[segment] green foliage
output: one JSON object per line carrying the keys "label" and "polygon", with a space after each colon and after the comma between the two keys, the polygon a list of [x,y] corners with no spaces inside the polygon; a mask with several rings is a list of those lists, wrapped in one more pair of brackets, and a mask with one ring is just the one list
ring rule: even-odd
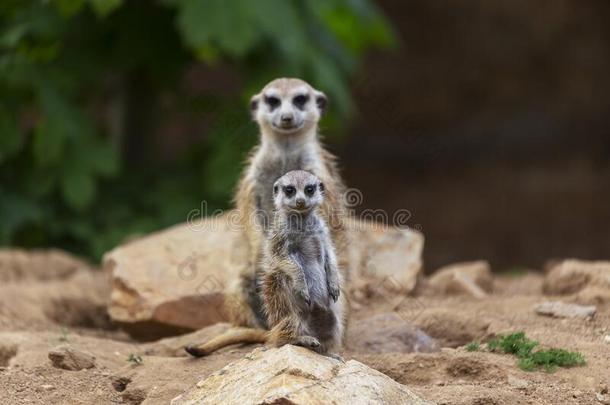
{"label": "green foliage", "polygon": [[466,350],[470,352],[477,351],[480,349],[480,343],[476,342],[472,342],[466,345]]}
{"label": "green foliage", "polygon": [[526,337],[524,332],[519,332],[508,335],[499,337],[499,338],[490,340],[487,345],[491,351],[501,351],[508,354],[513,354],[519,357],[526,357],[530,355],[533,348],[537,346],[539,343],[531,340]]}
{"label": "green foliage", "polygon": [[561,349],[550,349],[546,350],[541,350],[531,353],[532,354],[519,360],[519,367],[526,371],[532,371],[542,367],[548,372],[552,372],[558,367],[567,367],[582,366],[586,364],[585,358],[582,354],[575,352],[571,352]]}
{"label": "green foliage", "polygon": [[[386,21],[369,0],[232,0],[168,0],[129,2],[122,0],[8,0],[0,4],[0,245],[59,246],[97,259],[105,251],[130,236],[141,234],[184,220],[188,212],[205,200],[209,209],[226,207],[244,156],[257,139],[246,108],[248,96],[276,76],[298,76],[325,90],[331,99],[332,113],[324,126],[337,134],[337,118],[345,118],[350,110],[349,81],[365,51],[373,46],[392,46],[393,37]],[[154,131],[165,123],[164,116],[180,113],[209,123],[199,139],[164,163],[154,147]],[[183,78],[196,64],[225,72],[239,83],[237,92],[216,89],[185,91]],[[163,105],[167,100],[177,100],[171,108]]]}
{"label": "green foliage", "polygon": [[128,362],[134,365],[141,365],[143,362],[143,360],[141,356],[131,353],[126,360]]}
{"label": "green foliage", "polygon": [[585,358],[582,354],[575,352],[570,352],[563,349],[554,349],[556,348],[534,350],[539,344],[538,342],[531,340],[525,336],[524,332],[517,332],[490,340],[487,344],[488,349],[493,352],[499,352],[516,355],[519,359],[518,364],[521,369],[525,371],[533,371],[543,367],[548,372],[552,372],[558,367],[568,367],[581,366],[586,364]]}

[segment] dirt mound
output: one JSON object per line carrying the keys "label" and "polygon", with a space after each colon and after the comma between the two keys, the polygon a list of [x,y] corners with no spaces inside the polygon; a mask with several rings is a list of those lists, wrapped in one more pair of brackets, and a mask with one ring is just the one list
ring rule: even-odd
{"label": "dirt mound", "polygon": [[83,261],[67,254],[57,251],[37,251],[30,253],[19,250],[0,251],[0,324],[0,330],[59,330],[66,328],[89,329],[89,333],[98,333],[115,329],[107,313],[106,306],[110,289],[105,275],[99,270],[92,267]]}

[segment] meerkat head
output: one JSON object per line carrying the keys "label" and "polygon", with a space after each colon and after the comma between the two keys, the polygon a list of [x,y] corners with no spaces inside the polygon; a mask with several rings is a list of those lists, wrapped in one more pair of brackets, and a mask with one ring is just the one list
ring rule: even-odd
{"label": "meerkat head", "polygon": [[326,107],[327,99],[323,93],[315,89],[303,80],[290,78],[280,78],[269,83],[257,94],[252,97],[250,106],[252,115],[263,131],[268,133],[287,134],[303,133],[316,126]]}
{"label": "meerkat head", "polygon": [[290,212],[305,213],[309,212],[316,208],[323,202],[324,184],[314,175],[306,171],[300,170],[295,170],[287,173],[278,179],[274,184],[273,188],[274,204],[276,209]]}

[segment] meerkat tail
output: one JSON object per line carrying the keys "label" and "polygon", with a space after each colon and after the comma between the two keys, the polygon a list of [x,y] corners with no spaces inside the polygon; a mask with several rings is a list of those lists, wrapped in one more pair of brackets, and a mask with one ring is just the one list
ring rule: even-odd
{"label": "meerkat tail", "polygon": [[195,357],[200,357],[205,356],[224,347],[235,344],[244,343],[266,343],[269,331],[261,329],[236,327],[238,328],[231,328],[222,334],[213,338],[205,343],[200,345],[191,345],[185,347],[185,351]]}

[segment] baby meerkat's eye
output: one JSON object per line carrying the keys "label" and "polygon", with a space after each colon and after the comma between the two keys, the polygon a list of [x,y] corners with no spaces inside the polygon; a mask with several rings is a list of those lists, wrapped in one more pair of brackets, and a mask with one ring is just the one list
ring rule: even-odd
{"label": "baby meerkat's eye", "polygon": [[296,188],[293,186],[288,185],[290,186],[284,186],[284,192],[287,197],[289,197],[293,196],[296,192]]}
{"label": "baby meerkat's eye", "polygon": [[316,186],[314,185],[307,185],[304,189],[305,194],[308,196],[313,196],[316,190]]}
{"label": "baby meerkat's eye", "polygon": [[300,109],[303,109],[309,98],[307,95],[296,95],[293,100],[293,104]]}
{"label": "baby meerkat's eye", "polygon": [[272,110],[276,108],[281,104],[280,99],[274,96],[268,96],[264,98],[266,103]]}

